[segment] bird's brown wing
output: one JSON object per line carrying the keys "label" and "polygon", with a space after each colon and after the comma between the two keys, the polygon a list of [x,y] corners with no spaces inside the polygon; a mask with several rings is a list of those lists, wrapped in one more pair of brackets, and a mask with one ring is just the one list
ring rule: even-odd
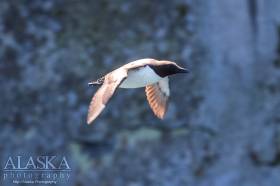
{"label": "bird's brown wing", "polygon": [[158,118],[163,119],[168,107],[168,99],[170,94],[169,85],[169,81],[167,76],[166,78],[165,78],[154,84],[146,86],[145,90],[148,102],[154,113]]}
{"label": "bird's brown wing", "polygon": [[106,104],[112,96],[114,93],[116,89],[127,76],[127,71],[125,70],[116,70],[118,71],[114,71],[106,76],[103,84],[97,91],[93,97],[90,104],[88,111],[87,122],[88,124],[92,123],[103,110],[105,108]]}

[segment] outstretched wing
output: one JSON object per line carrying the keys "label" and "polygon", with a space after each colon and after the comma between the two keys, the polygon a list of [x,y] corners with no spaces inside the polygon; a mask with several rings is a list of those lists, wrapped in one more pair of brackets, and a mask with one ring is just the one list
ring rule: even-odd
{"label": "outstretched wing", "polygon": [[168,100],[170,93],[169,86],[169,82],[168,77],[165,77],[165,78],[154,84],[146,86],[145,90],[148,102],[154,113],[158,118],[163,119],[168,107]]}
{"label": "outstretched wing", "polygon": [[88,111],[87,122],[88,124],[92,123],[103,110],[105,107],[110,98],[112,97],[116,89],[127,76],[127,71],[125,70],[116,70],[106,76],[103,84],[98,90],[93,97],[90,104]]}

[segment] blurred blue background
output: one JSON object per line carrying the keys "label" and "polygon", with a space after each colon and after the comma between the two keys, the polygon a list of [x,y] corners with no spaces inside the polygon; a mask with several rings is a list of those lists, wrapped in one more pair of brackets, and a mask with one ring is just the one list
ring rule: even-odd
{"label": "blurred blue background", "polygon": [[[95,185],[102,186],[112,185],[147,186],[273,186],[280,185],[280,17],[280,0],[237,0],[233,1],[219,0],[205,1],[201,0],[147,1],[69,0],[0,0],[0,126],[0,141],[1,185],[13,185],[12,182],[3,179],[3,167],[9,156],[21,155],[26,157],[44,155],[66,156],[72,169],[70,181],[56,183],[58,185],[81,186]],[[130,90],[119,90],[100,117],[90,126],[86,125],[87,107],[96,88],[87,87],[87,83],[128,62],[145,57],[170,60],[190,69],[190,74],[171,77],[171,96],[168,113],[163,121],[157,119],[151,111],[145,97],[144,89]]]}

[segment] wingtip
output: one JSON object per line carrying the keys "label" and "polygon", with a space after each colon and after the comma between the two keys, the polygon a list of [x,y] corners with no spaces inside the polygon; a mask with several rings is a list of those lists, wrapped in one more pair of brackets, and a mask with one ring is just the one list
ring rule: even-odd
{"label": "wingtip", "polygon": [[164,120],[164,115],[161,115],[157,117],[161,120]]}
{"label": "wingtip", "polygon": [[158,119],[163,120],[164,120],[165,114],[166,113],[158,113],[154,112],[155,115]]}
{"label": "wingtip", "polygon": [[87,125],[91,125],[93,121],[93,119],[91,118],[87,118]]}

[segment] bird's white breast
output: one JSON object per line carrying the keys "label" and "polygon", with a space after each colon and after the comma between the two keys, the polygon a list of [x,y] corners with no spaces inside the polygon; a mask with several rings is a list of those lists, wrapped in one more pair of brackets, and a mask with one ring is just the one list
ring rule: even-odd
{"label": "bird's white breast", "polygon": [[147,85],[153,84],[157,82],[162,79],[160,76],[158,76],[147,64],[147,66],[134,69],[128,71],[128,75],[127,77],[120,86],[120,88],[137,88],[144,87]]}

